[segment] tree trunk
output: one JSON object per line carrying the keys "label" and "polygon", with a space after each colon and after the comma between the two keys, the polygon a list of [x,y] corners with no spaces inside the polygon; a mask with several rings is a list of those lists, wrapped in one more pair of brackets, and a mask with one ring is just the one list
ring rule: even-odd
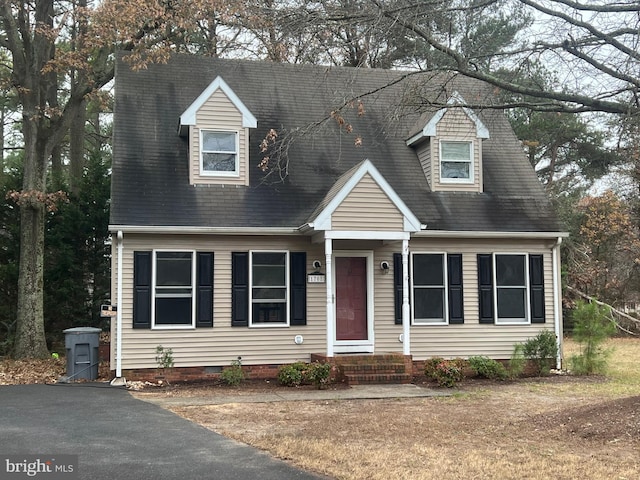
{"label": "tree trunk", "polygon": [[37,140],[39,130],[37,122],[32,114],[35,109],[25,106],[23,114],[23,129],[25,150],[24,163],[23,190],[20,202],[20,260],[19,267],[17,325],[15,349],[15,358],[41,358],[48,357],[44,325],[43,300],[44,240],[46,164],[48,156],[43,144]]}
{"label": "tree trunk", "polygon": [[71,192],[77,195],[79,191],[79,186],[82,180],[85,163],[85,135],[86,113],[86,101],[83,100],[76,114],[72,118],[69,131],[70,147],[69,155],[70,159],[70,164],[69,183]]}
{"label": "tree trunk", "polygon": [[20,259],[18,285],[17,333],[16,337],[15,352],[16,358],[43,358],[48,357],[49,353],[47,348],[43,318],[43,264],[44,242],[44,204],[32,202],[23,202],[20,207],[21,218],[20,231]]}

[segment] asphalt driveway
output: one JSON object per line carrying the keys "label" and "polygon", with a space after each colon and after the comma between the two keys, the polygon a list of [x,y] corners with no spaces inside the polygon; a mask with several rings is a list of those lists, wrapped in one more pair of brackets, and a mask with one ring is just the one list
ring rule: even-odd
{"label": "asphalt driveway", "polygon": [[78,478],[85,480],[94,479],[145,480],[238,479],[283,480],[287,479],[316,480],[320,477],[307,473],[275,459],[260,451],[226,438],[177,416],[155,405],[135,399],[123,388],[111,387],[106,384],[60,384],[56,385],[21,385],[0,387],[0,455],[56,455],[69,454],[78,455]]}

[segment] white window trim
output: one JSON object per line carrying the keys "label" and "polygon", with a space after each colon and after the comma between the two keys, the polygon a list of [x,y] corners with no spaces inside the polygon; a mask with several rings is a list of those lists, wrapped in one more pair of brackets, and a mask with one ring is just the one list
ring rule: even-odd
{"label": "white window trim", "polygon": [[[494,316],[494,323],[497,325],[531,325],[531,320],[530,308],[531,300],[530,278],[529,269],[529,253],[519,252],[494,252],[492,256],[492,263],[494,283],[493,288]],[[500,255],[511,256],[524,256],[525,268],[524,274],[525,278],[525,317],[517,319],[511,318],[503,319],[501,320],[498,316],[498,298],[497,300],[498,284],[496,262],[496,256]]]}
{"label": "white window trim", "polygon": [[[475,156],[474,149],[474,144],[473,140],[443,139],[439,139],[438,147],[439,171],[438,169],[440,183],[451,184],[474,184],[475,180],[474,175],[475,162],[474,161]],[[469,179],[455,178],[443,178],[442,173],[442,165],[443,161],[442,154],[442,142],[457,143],[470,143],[469,174]],[[453,162],[466,163],[466,161],[460,160],[444,160]]]}
{"label": "white window trim", "polygon": [[[290,252],[287,250],[249,250],[249,283],[248,287],[249,293],[249,328],[282,328],[290,326]],[[258,323],[254,324],[252,316],[253,314],[253,253],[285,253],[285,273],[286,295],[285,307],[286,317],[286,323]]]}
{"label": "white window trim", "polygon": [[[152,289],[151,312],[152,323],[151,328],[154,330],[188,330],[195,329],[196,307],[196,250],[170,249],[154,249],[152,257]],[[157,259],[156,257],[158,252],[185,253],[191,253],[191,278],[192,320],[191,325],[185,324],[156,325],[155,322],[156,298],[156,271]]]}
{"label": "white window trim", "polygon": [[[411,315],[411,324],[418,326],[438,326],[449,325],[449,318],[448,291],[449,287],[448,282],[448,256],[447,252],[433,251],[418,251],[414,252],[411,252],[410,265],[410,293]],[[415,319],[414,276],[414,255],[426,255],[442,255],[443,266],[444,294],[443,310],[444,318],[440,321],[436,321],[424,319]]]}
{"label": "white window trim", "polygon": [[[201,128],[199,131],[199,166],[200,176],[207,177],[240,177],[240,140],[239,142],[240,132],[237,130],[229,130],[206,128]],[[235,170],[227,172],[223,171],[216,172],[204,170],[203,159],[203,152],[204,154],[203,145],[204,145],[203,136],[205,132],[234,134],[235,138]],[[207,151],[207,153],[217,153],[215,152],[211,152]],[[227,154],[231,152],[223,152]]]}

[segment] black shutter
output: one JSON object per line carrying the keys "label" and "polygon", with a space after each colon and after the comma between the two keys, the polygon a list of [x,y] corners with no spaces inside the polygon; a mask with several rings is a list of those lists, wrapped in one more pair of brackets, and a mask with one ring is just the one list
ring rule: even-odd
{"label": "black shutter", "polygon": [[248,252],[232,252],[232,326],[248,326],[249,300],[248,282],[249,274],[249,269]]}
{"label": "black shutter", "polygon": [[214,252],[197,252],[197,262],[196,260],[197,276],[196,307],[196,327],[213,327],[213,299],[214,265]]}
{"label": "black shutter", "polygon": [[490,324],[494,323],[493,306],[493,279],[492,256],[491,254],[478,254],[477,258],[478,266],[479,303],[479,315],[480,313],[479,323],[484,324]]}
{"label": "black shutter", "polygon": [[297,326],[306,325],[306,252],[290,252],[290,325]]}
{"label": "black shutter", "polygon": [[151,283],[152,261],[152,252],[148,251],[138,251],[134,253],[134,284],[133,307],[133,328],[138,329],[146,329],[151,328]]}
{"label": "black shutter", "polygon": [[448,270],[448,283],[449,323],[452,324],[464,324],[464,319],[463,290],[462,279],[463,272],[462,263],[462,254],[447,254]]}
{"label": "black shutter", "polygon": [[531,323],[545,323],[545,306],[544,283],[543,254],[529,255],[529,275],[531,310]]}
{"label": "black shutter", "polygon": [[394,253],[393,256],[394,289],[394,308],[395,324],[402,325],[402,314],[403,292],[403,273],[402,254],[398,253]]}

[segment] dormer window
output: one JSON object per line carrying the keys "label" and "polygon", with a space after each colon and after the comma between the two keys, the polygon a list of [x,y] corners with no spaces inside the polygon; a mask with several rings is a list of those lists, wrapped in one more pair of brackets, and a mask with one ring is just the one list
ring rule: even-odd
{"label": "dormer window", "polygon": [[226,185],[249,186],[249,143],[250,129],[257,127],[257,120],[232,89],[221,77],[217,77],[191,104],[180,117],[179,134],[188,138],[188,156],[190,185]]}
{"label": "dormer window", "polygon": [[201,130],[201,142],[200,169],[201,175],[210,176],[238,176],[239,172],[238,151],[239,151],[238,138],[238,132],[232,132],[205,130]]}
{"label": "dormer window", "polygon": [[465,106],[465,100],[458,94],[454,92],[447,102],[447,106],[432,114],[428,113],[422,116],[406,141],[407,145],[414,148],[426,178],[432,191],[471,192],[483,192],[483,165],[482,150],[483,140],[489,138],[489,131],[474,111]]}
{"label": "dormer window", "polygon": [[440,178],[442,183],[473,183],[473,145],[471,141],[448,141],[440,140]]}

